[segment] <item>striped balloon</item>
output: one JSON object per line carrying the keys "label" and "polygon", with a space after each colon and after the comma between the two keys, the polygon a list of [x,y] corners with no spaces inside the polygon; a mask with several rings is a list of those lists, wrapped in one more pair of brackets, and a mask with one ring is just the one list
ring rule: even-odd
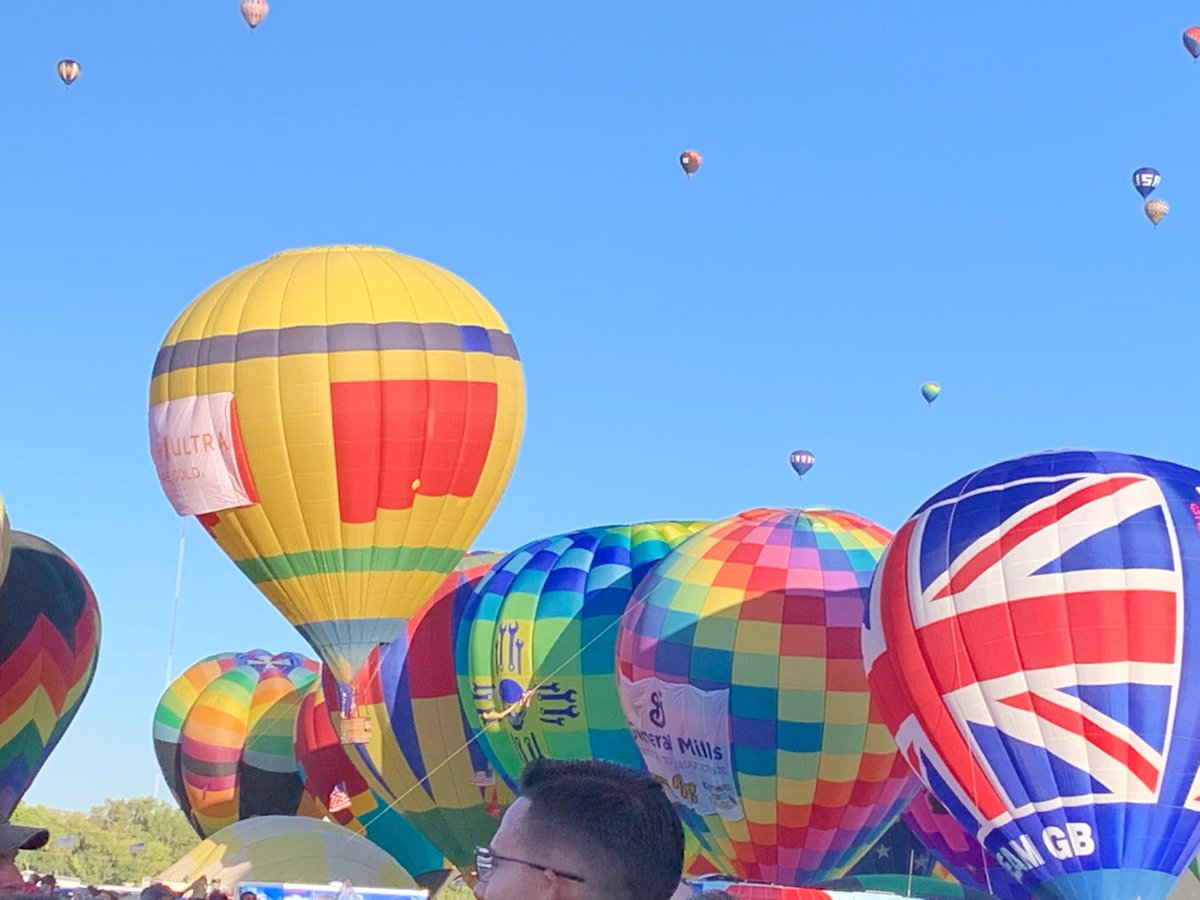
{"label": "striped balloon", "polygon": [[378,644],[394,642],[404,634],[409,620],[454,567],[495,508],[515,464],[524,418],[524,383],[516,346],[500,315],[474,287],[439,266],[383,248],[335,246],[284,252],[227,276],[192,302],[172,325],[155,360],[150,391],[150,443],[162,489],[179,515],[196,515],[224,552],[299,631],[346,689],[338,704],[347,712],[350,680]]}
{"label": "striped balloon", "polygon": [[[917,786],[871,701],[861,657],[860,630],[871,576],[890,534],[859,516],[840,511],[757,509],[715,523],[681,544],[641,582],[623,624],[617,649],[622,705],[638,732],[647,765],[668,781],[678,810],[722,870],[750,880],[788,884],[810,883],[842,874],[891,826]],[[672,779],[664,767],[674,759],[684,760]]]}
{"label": "striped balloon", "polygon": [[168,787],[195,830],[204,838],[241,819],[264,815],[320,815],[319,809],[305,791],[293,751],[296,720],[302,698],[318,686],[319,664],[296,653],[271,654],[258,648],[244,653],[225,653],[203,659],[180,675],[166,690],[156,710],[153,737],[159,764]]}
{"label": "striped balloon", "polygon": [[363,836],[388,853],[424,886],[431,887],[442,882],[449,863],[405,818],[374,793],[352,763],[332,724],[323,691],[317,689],[306,694],[301,703],[296,725],[295,752],[306,790],[318,804],[322,815]]}
{"label": "striped balloon", "polygon": [[534,541],[510,553],[482,582],[467,606],[456,654],[459,673],[459,696],[474,728],[481,731],[480,743],[499,774],[514,788],[525,764],[534,757],[602,759],[641,767],[641,759],[622,714],[613,674],[618,619],[623,615],[637,584],[671,549],[707,523],[661,522],[583,529]]}
{"label": "striped balloon", "polygon": [[[457,867],[473,867],[476,846],[489,844],[502,812],[514,799],[512,792],[496,779],[481,748],[474,742],[460,706],[454,666],[454,648],[463,610],[477,583],[504,554],[488,551],[467,554],[411,620],[403,642],[377,648],[352,683],[357,713],[372,721],[368,744],[346,744],[347,752],[376,795],[403,812],[408,820]],[[337,685],[328,668],[324,674],[325,697],[337,696]]]}
{"label": "striped balloon", "polygon": [[11,553],[7,575],[0,587],[0,820],[6,821],[71,723],[92,682],[98,656],[100,637],[100,616],[96,598],[81,571],[61,550],[43,539],[20,532],[11,532]]}

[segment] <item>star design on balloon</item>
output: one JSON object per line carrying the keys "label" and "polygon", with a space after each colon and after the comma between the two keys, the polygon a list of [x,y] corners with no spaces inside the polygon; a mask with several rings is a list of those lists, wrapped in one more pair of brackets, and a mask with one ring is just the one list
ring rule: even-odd
{"label": "star design on balloon", "polygon": [[890,857],[890,848],[884,845],[880,844],[875,847],[875,852],[879,859],[884,859]]}

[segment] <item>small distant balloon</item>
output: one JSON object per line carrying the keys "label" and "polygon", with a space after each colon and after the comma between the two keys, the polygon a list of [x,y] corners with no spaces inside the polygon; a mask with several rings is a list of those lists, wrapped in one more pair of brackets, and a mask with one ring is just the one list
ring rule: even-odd
{"label": "small distant balloon", "polygon": [[1155,227],[1169,214],[1169,205],[1165,200],[1159,199],[1152,199],[1145,202],[1144,209],[1145,214]]}
{"label": "small distant balloon", "polygon": [[937,399],[941,392],[939,384],[932,382],[926,382],[920,388],[921,394],[928,404],[932,404]]}
{"label": "small distant balloon", "polygon": [[702,157],[700,153],[694,150],[686,150],[680,154],[679,161],[681,166],[689,178],[699,169],[702,163]]}
{"label": "small distant balloon", "polygon": [[77,80],[81,71],[81,66],[76,60],[70,59],[61,59],[57,65],[57,73],[65,85],[70,85]]}
{"label": "small distant balloon", "polygon": [[1134,171],[1132,179],[1134,187],[1145,200],[1159,185],[1161,181],[1161,174],[1156,170],[1149,167],[1141,167]]}
{"label": "small distant balloon", "polygon": [[1200,56],[1200,27],[1193,26],[1186,29],[1183,33],[1182,38],[1184,46],[1194,59]]}
{"label": "small distant balloon", "polygon": [[815,455],[810,451],[802,449],[797,449],[790,454],[789,461],[796,474],[801,478],[812,468],[815,462]]}
{"label": "small distant balloon", "polygon": [[255,28],[268,16],[269,10],[269,3],[265,0],[242,0],[241,7],[241,12],[244,18],[251,29]]}

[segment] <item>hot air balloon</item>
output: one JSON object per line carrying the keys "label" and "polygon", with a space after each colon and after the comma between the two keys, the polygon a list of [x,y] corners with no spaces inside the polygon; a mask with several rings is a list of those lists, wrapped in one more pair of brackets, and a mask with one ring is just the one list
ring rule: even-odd
{"label": "hot air balloon", "polygon": [[3,499],[0,496],[0,584],[3,583],[10,557],[11,547],[11,538],[9,521]]}
{"label": "hot air balloon", "polygon": [[686,150],[680,154],[679,159],[680,164],[690,181],[691,176],[699,169],[702,164],[702,156],[698,151],[692,150]]}
{"label": "hot air balloon", "polygon": [[814,887],[818,890],[832,892],[827,895],[842,898],[900,897],[929,898],[936,900],[943,898],[960,898],[964,900],[994,900],[993,895],[971,887],[949,882],[936,877],[901,874],[866,874],[826,881]]}
{"label": "hot air balloon", "polygon": [[1003,900],[1029,900],[1031,893],[1009,874],[983,847],[972,835],[968,834],[958,822],[934,796],[922,788],[902,814],[901,825],[917,838],[959,883],[982,890]]}
{"label": "hot air balloon", "polygon": [[242,0],[241,7],[241,12],[243,17],[251,29],[255,28],[268,16],[269,10],[269,3],[265,0]]}
{"label": "hot air balloon", "polygon": [[76,81],[81,72],[81,67],[79,63],[72,59],[62,59],[57,64],[56,68],[58,75],[64,84],[69,86]]}
{"label": "hot air balloon", "polygon": [[889,535],[886,530],[852,513],[830,510],[757,509],[717,522],[684,541],[640,582],[621,625],[617,651],[621,702],[648,769],[665,782],[678,810],[722,871],[755,881],[804,884],[843,874],[890,827],[917,787],[875,709],[863,671],[859,632],[871,576]]}
{"label": "hot air balloon", "polygon": [[1200,642],[1200,587],[1195,582],[1200,554],[1200,472],[1164,461],[1110,452],[1048,451],[992,465],[960,479],[928,500],[900,529],[884,556],[874,581],[863,640],[872,692],[909,762],[932,793],[1005,868],[1041,897],[1164,899],[1200,844]]}
{"label": "hot air balloon", "polygon": [[1169,214],[1169,205],[1165,200],[1159,199],[1152,199],[1145,202],[1144,209],[1145,214],[1155,227]]}
{"label": "hot air balloon", "polygon": [[641,768],[641,757],[625,723],[614,679],[614,653],[617,637],[616,621],[623,615],[636,585],[671,549],[707,523],[661,522],[582,529],[534,541],[516,550],[495,566],[475,591],[464,613],[458,640],[459,697],[473,728],[483,731],[479,742],[499,774],[514,787],[526,763],[535,757],[603,759]]}
{"label": "hot air balloon", "polygon": [[0,590],[0,820],[7,820],[72,721],[91,684],[95,672],[100,640],[100,614],[92,589],[75,563],[50,542],[26,533],[12,531],[9,568]]}
{"label": "hot air balloon", "polygon": [[920,877],[932,877],[939,863],[917,836],[902,819],[897,819],[854,865],[847,873],[848,877],[864,875],[895,874],[911,874]]}
{"label": "hot air balloon", "polygon": [[204,838],[239,820],[262,815],[319,814],[306,792],[293,753],[295,726],[302,697],[318,687],[319,664],[295,653],[271,654],[259,649],[242,653],[225,653],[208,657],[188,668],[166,689],[156,710],[153,729],[156,754],[165,782],[193,828]]}
{"label": "hot air balloon", "polygon": [[150,400],[151,447],[163,489],[179,515],[196,514],[214,539],[317,651],[341,687],[340,712],[349,716],[349,681],[375,647],[403,635],[407,621],[452,569],[493,510],[514,466],[524,415],[524,386],[515,344],[498,314],[472,286],[435,265],[381,248],[339,246],[284,252],[227,277],[194,300],[172,326],[155,361]]}
{"label": "hot air balloon", "polygon": [[[459,701],[454,651],[465,605],[479,581],[504,554],[492,550],[467,554],[410,622],[403,641],[377,649],[352,684],[355,708],[372,725],[365,742],[346,747],[349,756],[376,795],[396,808],[455,865],[465,870],[474,867],[475,846],[489,844],[503,810],[515,799],[513,793],[494,774],[481,747],[474,741]],[[338,689],[327,669],[324,684],[327,697]]]}
{"label": "hot air balloon", "polygon": [[1135,188],[1143,198],[1148,197],[1159,185],[1161,181],[1161,174],[1156,170],[1149,167],[1142,167],[1135,170],[1132,177],[1132,181]]}
{"label": "hot air balloon", "polygon": [[797,449],[790,454],[789,461],[797,476],[801,478],[812,468],[815,462],[815,455],[810,451],[801,449]]}
{"label": "hot air balloon", "polygon": [[927,382],[922,385],[920,391],[927,404],[931,404],[937,399],[941,392],[940,386],[934,382]]}
{"label": "hot air balloon", "polygon": [[[336,824],[315,819],[266,815],[230,825],[203,841],[155,878],[157,882],[190,884],[202,877],[229,887],[250,881],[315,885],[370,885],[388,888],[416,888],[413,879],[387,853],[364,838]],[[338,896],[338,888],[334,887],[327,896]]]}
{"label": "hot air balloon", "polygon": [[445,880],[449,862],[407,820],[372,791],[354,766],[331,723],[331,716],[320,689],[308,693],[301,702],[296,724],[295,753],[306,791],[318,801],[323,815],[356,833],[364,836],[391,856],[424,887],[433,890]]}
{"label": "hot air balloon", "polygon": [[1185,48],[1194,59],[1200,55],[1200,27],[1193,26],[1186,29],[1183,33],[1182,38]]}

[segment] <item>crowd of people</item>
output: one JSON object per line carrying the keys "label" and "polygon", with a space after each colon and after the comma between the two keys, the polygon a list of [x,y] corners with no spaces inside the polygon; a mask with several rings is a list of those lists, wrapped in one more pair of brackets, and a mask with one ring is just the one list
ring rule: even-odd
{"label": "crowd of people", "polygon": [[[682,881],[684,838],[681,823],[660,783],[646,773],[613,763],[589,760],[558,761],[539,759],[529,764],[522,775],[520,795],[505,814],[490,846],[477,848],[475,896],[481,900],[672,900],[687,896],[718,900],[732,896],[722,890],[708,890],[696,896]],[[160,883],[126,894],[94,887],[61,889],[53,876],[23,875],[16,862],[19,851],[41,849],[50,838],[47,829],[0,822],[0,900],[40,894],[83,900],[116,900],[137,896],[139,900],[232,900],[222,888],[201,878],[180,892]],[[252,893],[237,900],[257,900]]]}

